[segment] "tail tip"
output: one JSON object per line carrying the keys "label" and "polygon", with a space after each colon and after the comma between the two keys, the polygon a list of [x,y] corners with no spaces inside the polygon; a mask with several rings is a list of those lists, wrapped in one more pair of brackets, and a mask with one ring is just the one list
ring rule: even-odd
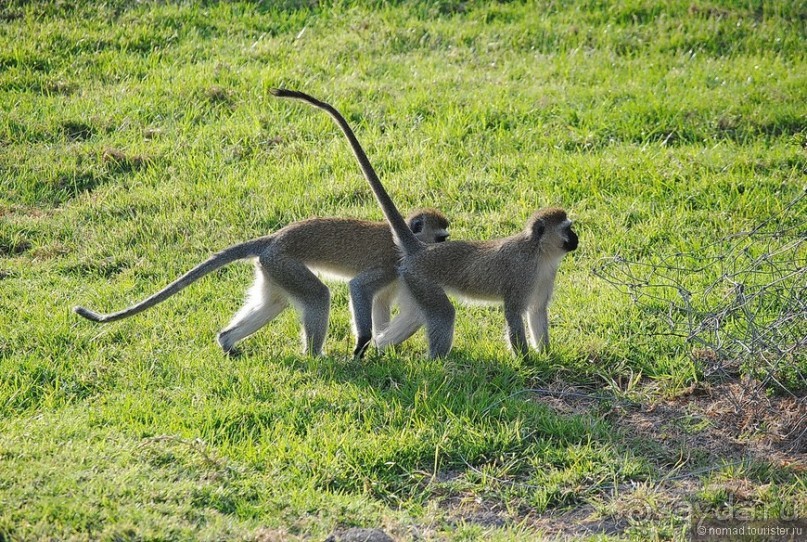
{"label": "tail tip", "polygon": [[104,321],[103,320],[102,316],[90,310],[80,306],[75,306],[72,310],[77,314],[87,319],[98,322]]}

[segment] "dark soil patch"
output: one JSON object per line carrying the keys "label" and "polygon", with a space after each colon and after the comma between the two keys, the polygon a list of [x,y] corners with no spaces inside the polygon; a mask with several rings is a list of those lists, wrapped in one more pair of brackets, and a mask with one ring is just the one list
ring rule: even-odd
{"label": "dark soil patch", "polygon": [[[707,382],[697,384],[677,396],[648,404],[636,403],[557,384],[549,389],[536,390],[535,400],[545,404],[562,413],[588,415],[598,411],[630,442],[641,443],[639,449],[657,447],[657,451],[666,452],[680,461],[679,452],[686,449],[691,458],[733,460],[743,458],[767,462],[799,463],[807,465],[807,397],[787,396],[770,396],[760,382],[746,378],[713,383]],[[602,409],[603,402],[608,404],[607,410]]]}
{"label": "dark soil patch", "polygon": [[[603,495],[604,513],[587,504],[557,513],[548,513],[531,520],[530,524],[550,538],[572,540],[597,534],[619,534],[638,521],[657,519],[663,515],[659,508],[674,511],[673,516],[680,521],[692,510],[692,502],[704,485],[700,477],[728,463],[749,461],[784,468],[796,473],[807,472],[807,397],[769,396],[761,383],[750,379],[736,380],[714,383],[699,383],[678,396],[645,405],[591,393],[558,384],[549,389],[536,390],[536,400],[564,414],[594,415],[598,412],[613,425],[627,449],[648,459],[670,475],[645,484],[623,485],[611,494]],[[716,483],[737,502],[752,501],[759,483],[745,478]]]}
{"label": "dark soil patch", "polygon": [[687,393],[640,410],[626,412],[615,417],[614,422],[629,433],[643,439],[651,439],[665,446],[685,446],[689,449],[696,450],[713,459],[729,459],[750,458],[758,461],[790,464],[796,462],[807,465],[807,398],[790,396],[769,396],[760,382],[748,378],[713,384],[709,383],[699,384],[689,389]]}

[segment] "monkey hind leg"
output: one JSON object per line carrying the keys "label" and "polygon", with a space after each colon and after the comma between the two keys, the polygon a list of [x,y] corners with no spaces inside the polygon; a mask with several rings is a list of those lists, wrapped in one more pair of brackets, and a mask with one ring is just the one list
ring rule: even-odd
{"label": "monkey hind leg", "polygon": [[398,295],[398,285],[394,283],[376,294],[373,300],[372,309],[372,335],[375,337],[381,335],[390,324],[391,311],[391,307]]}
{"label": "monkey hind leg", "polygon": [[302,325],[302,339],[304,353],[315,356],[321,355],[328,328],[330,305],[330,292],[327,286],[318,279],[302,262],[281,257],[274,257],[270,253],[260,256],[260,263],[272,277],[273,282],[277,284],[289,296],[289,300],[299,313]]}
{"label": "monkey hind leg", "polygon": [[410,337],[423,326],[423,321],[419,319],[414,319],[401,316],[396,316],[385,330],[375,340],[375,344],[378,349],[382,351],[388,347],[402,343]]}
{"label": "monkey hind leg", "polygon": [[217,340],[222,349],[227,353],[234,353],[236,343],[254,333],[281,313],[288,305],[287,296],[277,285],[273,284],[269,275],[260,265],[256,265],[255,279],[247,294],[247,298],[244,305],[234,316],[228,325],[218,334]]}
{"label": "monkey hind leg", "polygon": [[429,347],[429,358],[445,357],[450,351],[453,343],[455,317],[455,310],[444,291],[438,284],[421,280],[411,276],[404,276],[407,286],[424,317]]}
{"label": "monkey hind leg", "polygon": [[320,283],[321,287],[309,291],[305,297],[297,297],[292,300],[300,315],[302,326],[302,340],[304,353],[314,356],[322,356],[322,350],[327,333],[330,305],[330,291],[324,284]]}
{"label": "monkey hind leg", "polygon": [[450,314],[446,313],[429,317],[426,322],[427,333],[429,346],[429,358],[435,358],[444,357],[448,355],[453,345],[453,341],[455,318],[453,306],[452,305]]}
{"label": "monkey hind leg", "polygon": [[402,286],[399,290],[398,301],[400,312],[392,321],[385,326],[381,332],[376,335],[375,342],[376,347],[380,350],[384,350],[389,346],[399,344],[406,340],[410,337],[424,325],[424,320],[416,302],[411,293],[406,286]]}

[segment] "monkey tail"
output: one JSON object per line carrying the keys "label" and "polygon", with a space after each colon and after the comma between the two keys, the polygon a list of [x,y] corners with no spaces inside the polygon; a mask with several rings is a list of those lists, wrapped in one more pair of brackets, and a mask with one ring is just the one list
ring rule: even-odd
{"label": "monkey tail", "polygon": [[391,228],[397,244],[407,255],[417,252],[423,249],[425,245],[414,235],[407,225],[405,220],[395,206],[387,192],[381,183],[376,173],[354,133],[342,115],[333,107],[304,93],[292,90],[272,88],[269,92],[274,96],[301,100],[325,111],[334,119],[347,138],[363,172]]}
{"label": "monkey tail", "polygon": [[231,246],[215,254],[186,273],[158,292],[136,304],[117,312],[106,314],[99,313],[80,306],[73,307],[73,311],[83,317],[96,322],[109,322],[119,320],[139,313],[165,300],[211,272],[237,260],[258,256],[260,252],[270,241],[272,237],[263,237]]}

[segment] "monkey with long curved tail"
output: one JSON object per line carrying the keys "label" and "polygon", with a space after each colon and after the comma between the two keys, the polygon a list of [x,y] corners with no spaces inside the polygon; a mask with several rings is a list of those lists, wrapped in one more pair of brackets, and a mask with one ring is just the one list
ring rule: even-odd
{"label": "monkey with long curved tail", "polygon": [[[397,297],[399,282],[396,273],[396,266],[401,254],[386,223],[344,218],[313,218],[288,225],[273,234],[231,246],[217,253],[153,295],[125,309],[109,314],[101,314],[80,306],[73,309],[76,313],[95,322],[109,322],[133,316],[165,300],[216,269],[238,260],[256,258],[255,279],[244,304],[231,321],[218,335],[218,343],[226,353],[235,353],[236,343],[257,331],[291,305],[299,312],[302,323],[303,352],[314,355],[321,355],[327,330],[330,308],[330,291],[315,273],[349,282],[351,316],[356,342],[354,356],[361,357],[374,335],[378,336],[389,323],[391,306]],[[423,209],[412,213],[403,223],[405,228],[418,242],[432,243],[445,241],[448,236],[448,219],[435,209]]]}
{"label": "monkey with long curved tail", "polygon": [[379,348],[401,343],[425,324],[430,358],[448,355],[453,343],[455,311],[445,292],[470,300],[503,304],[508,344],[517,355],[525,355],[531,346],[541,349],[549,348],[549,336],[547,308],[552,295],[557,269],[564,255],[578,247],[578,238],[565,211],[559,208],[542,209],[533,214],[522,231],[508,237],[484,241],[448,241],[440,244],[426,245],[414,236],[383,186],[352,130],[340,113],[330,105],[301,92],[283,89],[270,89],[272,95],[301,100],[329,113],[346,136],[380,207],[392,230],[396,242],[404,254],[398,266],[398,274],[402,281],[400,299],[402,311],[375,340]]}

